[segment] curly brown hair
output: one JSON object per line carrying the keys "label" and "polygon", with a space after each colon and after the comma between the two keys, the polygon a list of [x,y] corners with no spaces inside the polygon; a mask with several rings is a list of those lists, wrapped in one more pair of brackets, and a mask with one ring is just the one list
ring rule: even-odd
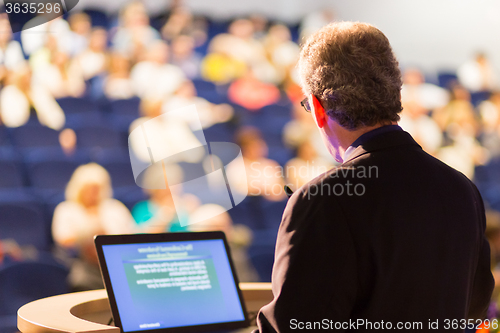
{"label": "curly brown hair", "polygon": [[303,88],[305,95],[312,94],[319,99],[327,114],[345,128],[349,130],[354,130],[364,126],[372,126],[380,123],[388,124],[399,120],[399,114],[402,109],[400,98],[400,93],[402,82],[400,69],[389,42],[385,35],[378,29],[366,23],[352,22],[335,22],[324,27],[308,38],[302,48],[299,63],[299,69]]}

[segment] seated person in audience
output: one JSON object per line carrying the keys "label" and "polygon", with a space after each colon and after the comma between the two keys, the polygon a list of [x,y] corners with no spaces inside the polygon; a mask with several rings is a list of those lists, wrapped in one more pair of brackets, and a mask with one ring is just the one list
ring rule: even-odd
{"label": "seated person in audience", "polygon": [[482,102],[478,107],[481,120],[481,127],[480,140],[483,146],[488,150],[492,157],[500,156],[500,92],[493,92],[488,100]]}
{"label": "seated person in audience", "polygon": [[107,51],[107,31],[102,28],[94,28],[90,34],[87,47],[78,54],[74,60],[81,70],[84,80],[89,80],[99,75],[104,74],[107,69],[108,56]]}
{"label": "seated person in audience", "polygon": [[65,97],[80,97],[84,94],[86,86],[81,68],[71,61],[68,54],[55,48],[51,50],[49,63],[43,66],[41,65],[36,67],[33,71],[33,77],[34,83],[43,86],[50,92],[53,97],[57,99]]}
{"label": "seated person in audience", "polygon": [[[188,217],[188,210],[190,210],[191,202],[186,201],[186,206],[180,206],[178,201],[176,205],[174,203],[171,190],[167,185],[165,189],[143,189],[149,195],[149,199],[138,203],[132,208],[132,214],[140,232],[153,233],[187,231]],[[163,173],[157,174],[158,169],[149,168],[146,172],[144,180],[145,185],[154,185],[150,187],[158,187],[158,184],[169,184],[165,180]],[[181,182],[182,176],[182,170],[178,165],[172,164],[165,167],[169,169],[167,173],[169,177],[174,177],[175,179],[169,178],[171,184],[177,184]],[[179,196],[182,194],[178,193],[175,195]]]}
{"label": "seated person in audience", "polygon": [[418,144],[429,154],[434,155],[441,146],[443,142],[443,135],[441,129],[433,119],[427,114],[430,112],[415,101],[408,100],[402,102],[403,110],[400,116],[399,126],[403,128],[405,131],[409,132]]}
{"label": "seated person in audience", "polygon": [[77,138],[76,134],[74,130],[70,128],[65,128],[59,133],[59,137],[58,137],[60,145],[64,154],[69,157],[75,154],[77,148],[76,143],[77,145]]}
{"label": "seated person in audience", "polygon": [[117,30],[112,39],[112,44],[113,50],[119,52],[135,61],[138,61],[140,55],[151,46],[153,42],[160,39],[160,33],[150,26],[149,17],[143,3],[139,1],[133,1],[126,6],[121,13],[120,18],[120,25]]}
{"label": "seated person in audience", "polygon": [[69,26],[71,31],[69,40],[70,44],[68,52],[71,56],[77,56],[87,48],[89,41],[92,26],[90,17],[86,14],[82,12],[76,12],[78,13],[71,14],[68,19]]}
{"label": "seated person in audience", "polygon": [[449,93],[444,89],[433,84],[426,83],[423,73],[418,68],[409,68],[404,72],[403,79],[403,84],[401,92],[401,98],[403,103],[411,103],[415,104],[415,107],[420,107],[423,109],[421,113],[428,112],[437,108],[444,107],[449,101]]}
{"label": "seated person in audience", "polygon": [[36,52],[43,48],[47,43],[49,39],[55,39],[55,47],[70,54],[72,42],[71,44],[72,33],[68,22],[60,16],[50,21],[21,31],[21,40],[23,48],[25,54],[32,56]]}
{"label": "seated person in audience", "polygon": [[201,18],[194,18],[191,12],[186,7],[178,6],[173,9],[167,21],[160,31],[165,40],[172,42],[178,37],[183,35],[192,37],[196,47],[204,44],[207,38],[207,23]]}
{"label": "seated person in audience", "polygon": [[263,42],[268,57],[277,71],[277,76],[281,82],[288,76],[290,75],[290,71],[296,66],[299,56],[300,49],[298,45],[291,40],[291,34],[289,28],[282,24],[276,24],[271,27]]}
{"label": "seated person in audience", "polygon": [[444,132],[448,131],[450,126],[457,126],[463,128],[475,136],[478,129],[478,125],[476,120],[473,106],[471,103],[470,93],[462,86],[457,84],[451,87],[451,98],[448,104],[441,108],[437,108],[433,113],[433,117],[436,122]]}
{"label": "seated person in audience", "polygon": [[14,71],[22,69],[25,65],[25,61],[21,46],[18,41],[12,40],[12,35],[10,25],[8,18],[6,14],[0,14],[0,31],[2,32],[0,35],[0,82],[3,82],[5,85],[5,80],[7,76],[7,71]]}
{"label": "seated person in audience", "polygon": [[457,71],[457,75],[460,83],[467,89],[472,92],[487,91],[493,91],[499,88],[498,83],[498,78],[492,65],[484,53],[480,52],[476,54],[474,59],[471,59],[459,67]]}
{"label": "seated person in audience", "polygon": [[[189,225],[190,231],[223,231],[227,238],[236,272],[240,282],[255,282],[259,280],[258,275],[250,261],[247,254],[247,248],[251,245],[252,239],[252,231],[246,226],[239,224],[234,224],[230,216],[224,208],[215,204],[206,204],[201,206],[189,216],[195,223]],[[205,218],[208,216],[214,216],[210,218]]]}
{"label": "seated person in audience", "polygon": [[184,118],[178,112],[175,115],[162,113],[162,100],[152,99],[142,99],[140,109],[143,116],[137,119],[131,124],[130,129],[131,135],[129,141],[130,146],[136,158],[145,162],[151,162],[150,154],[144,145],[144,135],[134,135],[133,131],[143,125],[145,130],[144,134],[148,137],[150,147],[153,147],[156,161],[157,160],[169,157],[171,162],[177,162],[184,161],[194,163],[200,161],[204,154],[204,151],[200,150],[193,151],[190,149],[202,146],[201,142],[198,139],[192,132]]}
{"label": "seated person in audience", "polygon": [[240,77],[243,73],[243,67],[252,67],[255,76],[259,81],[277,83],[280,81],[276,70],[267,59],[265,51],[262,43],[254,38],[254,28],[253,24],[250,20],[240,19],[233,22],[229,27],[229,32],[217,35],[211,41],[209,45],[209,53],[205,58],[203,62],[203,76],[209,80],[219,83],[226,83]]}
{"label": "seated person in audience", "polygon": [[185,80],[175,92],[172,96],[167,98],[162,107],[164,113],[182,108],[194,104],[196,107],[198,117],[191,119],[187,116],[185,120],[188,124],[196,126],[196,123],[192,124],[194,122],[200,121],[203,128],[207,128],[217,123],[221,123],[229,121],[233,115],[233,108],[227,104],[221,104],[217,105],[209,102],[203,98],[196,96],[196,89],[191,81]]}
{"label": "seated person in audience", "polygon": [[135,96],[135,90],[131,77],[130,79],[131,62],[129,58],[119,53],[113,53],[110,58],[109,73],[104,82],[104,93],[107,98],[112,99],[129,99]]}
{"label": "seated person in audience", "polygon": [[473,107],[470,101],[470,94],[465,88],[459,85],[452,86],[451,100],[445,107],[436,109],[433,114],[433,118],[440,127],[446,134],[451,144],[444,147],[440,148],[436,154],[437,158],[460,171],[471,179],[473,179],[475,166],[486,163],[489,158],[489,154],[479,143],[476,138],[479,128],[475,115]]}
{"label": "seated person in audience", "polygon": [[279,101],[280,97],[281,97],[279,89],[273,84],[263,82],[258,79],[254,73],[253,69],[249,69],[243,77],[238,79],[231,83],[228,92],[229,99],[234,103],[240,105],[249,110],[253,111],[258,110],[265,106],[273,104]]}
{"label": "seated person in audience", "polygon": [[3,124],[8,127],[18,127],[27,123],[32,113],[36,113],[39,122],[43,125],[59,131],[65,125],[65,116],[63,111],[49,91],[42,85],[32,82],[32,78],[31,71],[27,65],[17,70],[9,72],[8,76],[6,80],[6,84],[0,92],[0,117]]}
{"label": "seated person in audience", "polygon": [[272,201],[280,201],[286,198],[283,188],[284,184],[283,174],[281,166],[275,161],[267,158],[267,154],[268,148],[258,129],[253,127],[243,127],[236,133],[236,143],[240,146],[245,166],[246,176],[242,174],[238,165],[232,164],[227,168],[227,174],[229,181],[232,185],[231,190],[244,194],[255,196],[261,196],[266,199]]}
{"label": "seated person in audience", "polygon": [[171,52],[170,56],[172,64],[177,66],[182,69],[185,75],[190,79],[198,78],[200,75],[200,68],[202,57],[194,51],[195,43],[194,38],[188,35],[180,35],[171,41]]}
{"label": "seated person in audience", "polygon": [[286,163],[285,168],[286,184],[294,191],[298,190],[302,186],[321,174],[326,172],[333,167],[332,163],[318,155],[314,147],[309,140],[306,140],[299,145],[297,151],[297,157],[293,158]]}
{"label": "seated person in audience", "polygon": [[74,290],[81,290],[98,289],[103,287],[93,240],[94,235],[101,234],[115,234],[130,233],[134,231],[134,224],[132,216],[126,207],[120,202],[112,198],[112,188],[109,174],[104,168],[94,163],[90,163],[77,168],[73,174],[67,186],[65,194],[66,200],[58,205],[54,212],[52,227],[52,233],[54,241],[60,248],[76,252],[78,257],[72,262],[69,280]]}
{"label": "seated person in audience", "polygon": [[185,75],[179,67],[168,63],[169,57],[169,49],[167,44],[162,41],[154,41],[144,54],[144,60],[137,63],[133,66],[131,73],[131,78],[137,95],[142,98],[149,98],[162,99],[175,92],[185,80]]}

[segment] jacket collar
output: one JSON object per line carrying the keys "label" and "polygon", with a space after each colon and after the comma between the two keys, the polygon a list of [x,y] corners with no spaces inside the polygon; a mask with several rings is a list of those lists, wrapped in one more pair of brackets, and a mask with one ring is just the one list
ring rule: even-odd
{"label": "jacket collar", "polygon": [[404,131],[398,125],[393,125],[389,126],[385,126],[366,133],[361,136],[351,145],[354,149],[346,161],[342,162],[345,164],[359,157],[364,154],[393,147],[409,145],[421,148],[415,141],[410,134]]}

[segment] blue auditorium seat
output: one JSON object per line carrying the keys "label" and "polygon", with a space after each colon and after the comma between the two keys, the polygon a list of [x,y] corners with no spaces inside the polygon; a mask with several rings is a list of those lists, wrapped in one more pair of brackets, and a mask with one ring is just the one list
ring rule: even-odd
{"label": "blue auditorium seat", "polygon": [[88,149],[91,148],[113,148],[126,147],[126,142],[122,138],[121,134],[113,128],[93,127],[86,127],[84,128],[80,128],[75,130],[77,138],[77,144],[78,148]]}
{"label": "blue auditorium seat", "polygon": [[81,128],[92,127],[109,128],[107,118],[99,111],[92,111],[76,113],[73,113],[66,115],[66,120],[65,127],[75,129],[75,130]]}
{"label": "blue auditorium seat", "polygon": [[8,136],[7,129],[3,126],[0,125],[0,147],[6,146],[10,146],[12,144]]}
{"label": "blue auditorium seat", "polygon": [[109,24],[109,21],[107,15],[103,12],[97,9],[86,9],[82,11],[90,16],[92,26],[95,27],[100,27],[107,28]]}
{"label": "blue auditorium seat", "polygon": [[260,282],[271,282],[271,278],[274,261],[274,247],[269,246],[267,247],[254,247],[249,249],[249,258],[252,264],[258,273]]}
{"label": "blue auditorium seat", "polygon": [[36,125],[27,125],[11,129],[12,140],[15,147],[21,149],[41,147],[54,147],[59,146],[59,132],[50,128],[44,126]]}
{"label": "blue auditorium seat", "polygon": [[262,210],[264,213],[264,227],[268,230],[275,230],[277,231],[281,222],[282,216],[287,203],[288,199],[285,199],[281,201],[276,201],[262,200],[261,204]]}
{"label": "blue auditorium seat", "polygon": [[450,85],[458,81],[458,77],[457,77],[456,73],[452,72],[440,72],[437,74],[438,78],[439,86],[446,89],[450,88]]}
{"label": "blue auditorium seat", "polygon": [[39,204],[33,203],[32,204],[26,203],[10,204],[12,203],[0,203],[0,215],[2,218],[2,223],[0,223],[0,238],[5,239],[11,238],[21,245],[32,245],[41,250],[48,250],[50,246],[50,238],[49,229],[45,223],[44,216]]}
{"label": "blue auditorium seat", "polygon": [[13,188],[21,188],[24,184],[22,167],[20,163],[17,163],[11,160],[4,160],[0,159],[0,189]]}
{"label": "blue auditorium seat", "polygon": [[85,98],[66,97],[57,100],[58,103],[63,110],[66,116],[71,114],[86,113],[90,112],[99,111],[97,106],[94,102],[89,99]]}
{"label": "blue auditorium seat", "polygon": [[233,124],[227,123],[218,123],[220,124],[215,124],[208,128],[203,129],[204,134],[207,142],[234,142],[235,128]]}
{"label": "blue auditorium seat", "polygon": [[241,224],[245,225],[254,231],[257,230],[261,230],[265,228],[264,216],[264,212],[262,210],[262,202],[263,198],[259,196],[247,196],[242,202],[235,207],[231,208],[228,212],[234,224]]}
{"label": "blue auditorium seat", "polygon": [[113,188],[128,187],[132,186],[133,187],[137,186],[135,182],[130,161],[126,161],[120,162],[115,162],[103,163],[102,166],[109,172],[111,179]]}
{"label": "blue auditorium seat", "polygon": [[488,100],[491,94],[489,91],[482,91],[478,92],[475,92],[471,93],[471,102],[474,107],[478,107],[481,102]]}
{"label": "blue auditorium seat", "polygon": [[69,288],[66,281],[68,273],[68,269],[61,265],[47,260],[37,262],[13,262],[0,266],[0,332],[17,332],[17,310],[25,304],[38,299],[65,293],[69,292]]}
{"label": "blue auditorium seat", "polygon": [[45,160],[47,161],[34,162],[27,165],[29,180],[30,178],[30,183],[36,193],[42,197],[45,201],[55,196],[61,196],[64,192],[65,188],[73,173],[79,164],[75,161],[63,160],[58,160],[54,161],[50,160]]}
{"label": "blue auditorium seat", "polygon": [[139,109],[141,100],[137,96],[129,99],[125,99],[113,100],[109,102],[109,109],[112,114],[119,115],[139,117],[140,113]]}

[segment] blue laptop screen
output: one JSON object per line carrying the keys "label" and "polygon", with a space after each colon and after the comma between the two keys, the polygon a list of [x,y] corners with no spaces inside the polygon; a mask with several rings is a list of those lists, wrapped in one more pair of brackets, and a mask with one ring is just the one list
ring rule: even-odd
{"label": "blue laptop screen", "polygon": [[241,321],[245,319],[223,240],[218,239],[175,242],[135,244],[103,245],[103,251],[117,305],[118,310],[124,332],[210,324],[226,322]]}

